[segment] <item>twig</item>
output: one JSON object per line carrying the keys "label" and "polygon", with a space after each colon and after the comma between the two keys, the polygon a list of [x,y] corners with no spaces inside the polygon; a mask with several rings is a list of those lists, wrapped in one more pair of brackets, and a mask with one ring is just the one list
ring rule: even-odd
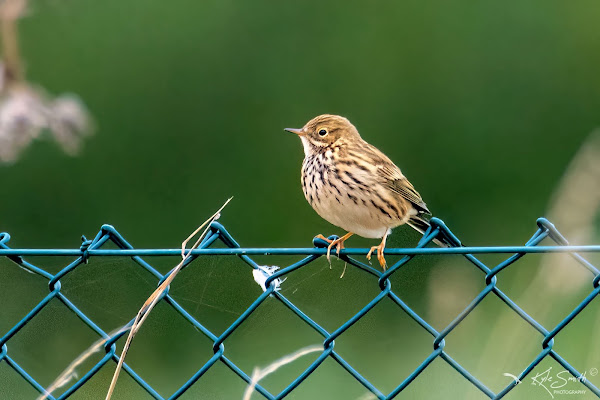
{"label": "twig", "polygon": [[108,392],[106,396],[106,400],[110,400],[115,388],[118,377],[128,350],[135,335],[139,330],[151,311],[158,302],[165,291],[174,279],[185,263],[187,259],[191,257],[191,251],[185,254],[185,245],[200,231],[205,228],[200,236],[191,249],[192,250],[196,249],[204,238],[210,227],[210,223],[219,218],[221,212],[233,197],[231,197],[223,204],[219,210],[208,219],[189,236],[182,244],[182,260],[171,272],[164,281],[150,296],[145,302],[139,311],[133,323],[120,357],[109,388]]}

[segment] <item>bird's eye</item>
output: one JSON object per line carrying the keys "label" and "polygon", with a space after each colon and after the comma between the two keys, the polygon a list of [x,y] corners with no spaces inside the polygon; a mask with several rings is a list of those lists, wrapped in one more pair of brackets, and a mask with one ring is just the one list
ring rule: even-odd
{"label": "bird's eye", "polygon": [[326,136],[328,133],[326,129],[322,129],[320,130],[319,130],[318,134],[322,137]]}

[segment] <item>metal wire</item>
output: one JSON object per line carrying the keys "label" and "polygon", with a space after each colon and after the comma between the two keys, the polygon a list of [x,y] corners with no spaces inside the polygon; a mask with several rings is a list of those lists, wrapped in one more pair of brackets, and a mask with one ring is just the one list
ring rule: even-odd
{"label": "metal wire", "polygon": [[[323,337],[323,351],[312,364],[279,393],[273,394],[257,383],[253,389],[268,399],[282,399],[296,388],[328,358],[333,359],[378,399],[393,399],[436,359],[441,358],[490,399],[500,399],[524,379],[545,357],[551,357],[564,367],[574,378],[583,376],[553,349],[555,336],[600,294],[600,271],[578,253],[589,252],[600,252],[600,246],[571,246],[549,221],[542,218],[537,221],[538,229],[524,246],[502,247],[463,247],[458,239],[440,219],[432,218],[430,227],[414,249],[386,249],[386,253],[405,256],[383,273],[350,257],[350,255],[364,255],[369,249],[343,249],[340,256],[343,260],[371,275],[377,280],[380,291],[378,295],[348,320],[332,332],[327,331],[297,307],[276,289],[279,280],[291,272],[305,266],[325,254],[327,243],[319,239],[314,240],[314,248],[279,249],[241,248],[221,224],[214,222],[199,248],[192,251],[193,257],[212,255],[237,255],[253,269],[260,267],[248,255],[306,255],[303,259],[278,271],[265,280],[266,290],[220,335],[213,333],[193,317],[167,293],[162,300],[178,311],[180,315],[212,341],[214,354],[206,363],[168,398],[175,399],[182,395],[216,363],[221,362],[248,384],[252,378],[225,355],[224,341],[270,296],[276,298],[301,320]],[[128,332],[122,331],[111,337],[72,303],[61,291],[61,279],[93,257],[128,256],[162,282],[169,274],[162,275],[140,256],[167,256],[180,255],[181,249],[134,249],[111,225],[104,225],[92,241],[83,237],[80,249],[11,249],[7,244],[10,238],[9,233],[0,233],[0,256],[4,256],[31,272],[45,277],[49,282],[49,294],[42,300],[0,339],[0,363],[4,362],[41,394],[45,394],[45,390],[8,352],[11,338],[25,326],[53,299],[58,299],[98,335],[106,340],[104,347],[106,355],[57,398],[48,394],[48,399],[65,399],[79,389],[106,364],[111,361],[117,363],[116,341]],[[518,376],[515,380],[498,393],[493,392],[445,352],[445,337],[457,327],[488,295],[496,296],[508,307],[540,333],[542,350]],[[358,372],[335,351],[335,340],[386,297],[390,299],[432,336],[433,351],[412,372],[389,393],[384,394]],[[530,316],[498,288],[497,274],[528,253],[545,253],[562,252],[568,253],[581,265],[589,271],[592,288],[588,296],[552,329],[547,329]],[[439,333],[394,293],[389,278],[416,255],[431,255],[436,254],[461,254],[483,273],[486,286],[458,316]],[[26,261],[23,256],[79,256],[76,260],[54,275]],[[485,253],[514,253],[491,269],[473,255]],[[125,362],[124,370],[149,394],[156,399],[164,399],[153,387],[143,379]],[[456,247],[446,248],[425,248],[435,237],[444,237]],[[580,379],[581,383],[600,399],[600,390],[587,379]],[[101,247],[109,241],[117,245],[118,249],[102,251]],[[555,242],[557,246],[537,246],[545,237]],[[208,248],[218,240],[222,241],[228,248]]]}

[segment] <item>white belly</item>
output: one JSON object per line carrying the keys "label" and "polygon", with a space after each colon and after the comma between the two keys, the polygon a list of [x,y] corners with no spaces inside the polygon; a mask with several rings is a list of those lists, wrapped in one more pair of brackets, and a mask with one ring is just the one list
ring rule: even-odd
{"label": "white belly", "polygon": [[367,204],[364,204],[360,198],[356,202],[349,198],[346,193],[342,191],[341,195],[334,191],[330,191],[325,185],[319,193],[319,200],[313,199],[313,207],[320,216],[329,222],[345,230],[359,235],[366,238],[381,238],[393,228],[403,224],[408,220],[412,213],[401,219],[384,215],[380,212],[367,200]]}
{"label": "white belly", "polygon": [[362,204],[356,205],[352,202],[342,201],[342,205],[335,200],[333,202],[326,200],[315,204],[314,208],[320,216],[329,222],[349,232],[352,232],[366,238],[382,238],[385,234],[392,226],[388,223],[381,221]]}

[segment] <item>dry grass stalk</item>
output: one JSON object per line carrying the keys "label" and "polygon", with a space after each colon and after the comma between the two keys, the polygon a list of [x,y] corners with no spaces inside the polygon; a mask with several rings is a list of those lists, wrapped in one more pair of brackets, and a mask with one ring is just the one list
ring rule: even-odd
{"label": "dry grass stalk", "polygon": [[37,400],[45,400],[57,389],[65,385],[70,381],[77,378],[77,374],[76,369],[91,356],[101,350],[107,341],[116,335],[118,335],[123,332],[129,330],[129,326],[127,325],[109,333],[107,338],[102,338],[93,343],[90,347],[83,352],[74,360],[67,367],[49,386],[44,393],[37,398]]}
{"label": "dry grass stalk", "polygon": [[210,223],[219,218],[221,212],[233,197],[231,197],[223,204],[219,210],[208,219],[189,236],[182,244],[182,260],[172,271],[164,281],[151,295],[145,302],[139,311],[132,325],[115,371],[108,391],[106,396],[106,400],[110,400],[115,388],[118,377],[128,350],[134,337],[139,330],[151,311],[158,302],[165,291],[172,282],[185,263],[187,259],[191,257],[191,250],[186,255],[185,248],[186,244],[199,232],[204,228],[204,230],[190,250],[196,249],[204,238],[210,227]]}
{"label": "dry grass stalk", "polygon": [[290,363],[303,356],[313,352],[323,351],[323,345],[311,345],[313,346],[308,346],[288,355],[282,357],[264,368],[255,367],[252,374],[250,383],[246,389],[243,396],[243,400],[250,400],[251,396],[256,385],[259,381],[283,366]]}

